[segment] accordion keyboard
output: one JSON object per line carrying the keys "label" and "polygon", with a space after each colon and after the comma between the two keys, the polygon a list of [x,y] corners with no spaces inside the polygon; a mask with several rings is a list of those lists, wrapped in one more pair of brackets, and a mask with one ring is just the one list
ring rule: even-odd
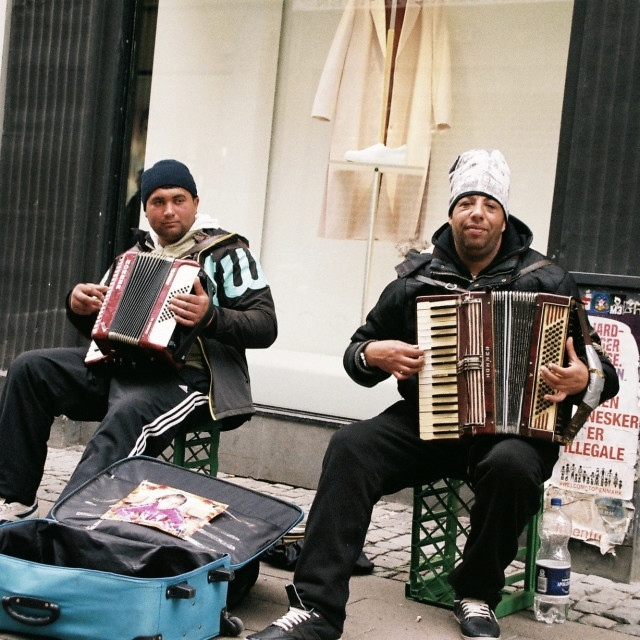
{"label": "accordion keyboard", "polygon": [[425,352],[425,366],[419,374],[420,438],[427,439],[457,437],[459,429],[457,381],[457,305],[455,300],[442,300],[438,301],[420,301],[417,306],[418,346]]}

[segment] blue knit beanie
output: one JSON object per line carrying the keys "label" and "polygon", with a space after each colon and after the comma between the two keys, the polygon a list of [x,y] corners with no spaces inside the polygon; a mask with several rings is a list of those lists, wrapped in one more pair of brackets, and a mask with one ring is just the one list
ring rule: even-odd
{"label": "blue knit beanie", "polygon": [[197,197],[197,190],[195,182],[192,175],[186,165],[176,160],[168,159],[159,161],[150,168],[143,172],[141,179],[141,199],[145,211],[148,198],[156,189],[166,187],[180,187],[190,192],[193,197]]}

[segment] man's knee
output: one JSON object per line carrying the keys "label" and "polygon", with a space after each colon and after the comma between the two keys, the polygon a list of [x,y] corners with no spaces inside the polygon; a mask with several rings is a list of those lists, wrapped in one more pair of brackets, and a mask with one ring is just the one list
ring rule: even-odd
{"label": "man's knee", "polygon": [[75,349],[49,348],[43,349],[36,349],[24,352],[18,355],[11,364],[8,371],[8,375],[15,375],[30,374],[43,375],[52,370],[68,369],[69,367],[82,365],[83,362],[82,351]]}
{"label": "man's knee", "polygon": [[337,462],[341,465],[360,465],[368,458],[367,453],[371,446],[368,436],[373,435],[367,431],[365,426],[361,421],[343,426],[334,433],[331,438],[325,454],[325,465],[328,461]]}
{"label": "man's knee", "polygon": [[26,375],[30,376],[42,370],[42,366],[46,359],[43,350],[33,350],[21,353],[13,360],[9,367],[7,374],[7,378],[14,378],[22,377]]}
{"label": "man's knee", "polygon": [[347,451],[353,448],[355,438],[354,427],[353,423],[342,427],[335,432],[330,439],[327,449],[327,451],[338,452]]}
{"label": "man's knee", "polygon": [[477,472],[478,478],[491,477],[493,482],[506,487],[530,487],[533,491],[537,489],[544,480],[540,457],[533,446],[525,440],[515,438],[503,441],[493,448],[489,453],[477,466]]}

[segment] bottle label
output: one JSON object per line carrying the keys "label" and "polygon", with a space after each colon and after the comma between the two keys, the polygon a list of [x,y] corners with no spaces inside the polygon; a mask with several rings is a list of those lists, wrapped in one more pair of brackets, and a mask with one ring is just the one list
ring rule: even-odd
{"label": "bottle label", "polygon": [[547,564],[536,563],[536,593],[543,595],[554,596],[568,596],[570,588],[570,566],[550,566]]}

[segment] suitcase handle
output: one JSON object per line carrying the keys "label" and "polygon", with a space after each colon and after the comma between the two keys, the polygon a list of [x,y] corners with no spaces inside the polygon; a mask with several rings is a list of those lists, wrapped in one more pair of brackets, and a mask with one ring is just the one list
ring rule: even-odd
{"label": "suitcase handle", "polygon": [[[44,626],[52,623],[56,621],[60,614],[60,607],[55,603],[38,598],[26,596],[4,596],[2,599],[2,605],[7,614],[16,621],[29,626]],[[44,615],[29,615],[21,610],[25,608],[37,610],[44,613]]]}
{"label": "suitcase handle", "polygon": [[191,599],[195,597],[196,593],[196,589],[190,585],[189,585],[187,581],[184,581],[179,583],[168,586],[166,590],[166,599]]}
{"label": "suitcase handle", "polygon": [[218,569],[214,569],[208,572],[207,577],[208,583],[217,582],[229,582],[233,580],[235,576],[235,572],[233,570],[224,568],[220,568]]}

